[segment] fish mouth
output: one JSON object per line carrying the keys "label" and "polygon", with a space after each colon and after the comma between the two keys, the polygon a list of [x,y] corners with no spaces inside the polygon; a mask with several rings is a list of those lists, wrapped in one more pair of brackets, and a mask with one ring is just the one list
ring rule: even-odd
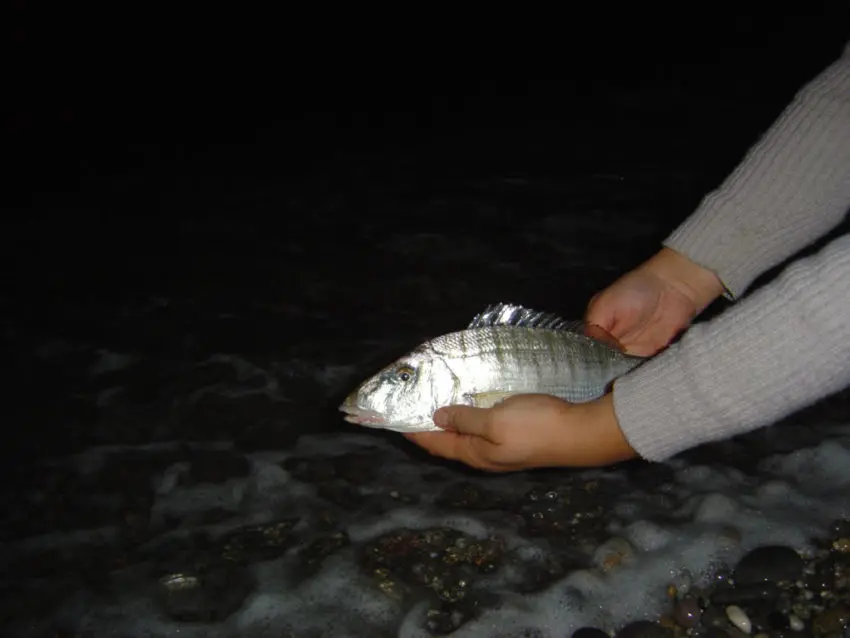
{"label": "fish mouth", "polygon": [[380,427],[386,424],[385,418],[378,413],[372,410],[357,407],[346,402],[339,407],[340,411],[346,414],[344,420],[350,423],[370,427]]}

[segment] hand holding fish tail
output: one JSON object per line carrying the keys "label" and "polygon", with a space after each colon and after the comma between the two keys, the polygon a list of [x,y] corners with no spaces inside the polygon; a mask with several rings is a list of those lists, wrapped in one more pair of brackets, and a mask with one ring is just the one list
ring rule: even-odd
{"label": "hand holding fish tail", "polygon": [[474,468],[492,472],[505,472],[544,467],[601,466],[632,458],[636,455],[619,428],[610,394],[589,403],[573,404],[549,395],[527,394],[510,397],[491,408],[478,408],[460,405],[441,408],[435,413],[434,420],[444,431],[405,434],[406,438],[437,456],[462,462]]}
{"label": "hand holding fish tail", "polygon": [[586,315],[586,321],[607,330],[631,355],[650,356],[664,349],[702,310],[723,293],[723,285],[713,272],[698,265],[679,253],[665,247],[643,264],[623,276],[591,299]]}

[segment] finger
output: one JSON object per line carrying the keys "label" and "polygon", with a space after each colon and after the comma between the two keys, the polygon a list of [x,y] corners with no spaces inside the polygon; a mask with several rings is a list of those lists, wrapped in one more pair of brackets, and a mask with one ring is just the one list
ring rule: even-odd
{"label": "finger", "polygon": [[486,441],[477,437],[448,431],[444,432],[425,432],[404,434],[405,438],[423,448],[431,454],[450,460],[461,462],[471,467],[488,471],[508,471],[510,468],[503,468],[487,459],[478,448],[492,445]]}
{"label": "finger", "polygon": [[625,351],[623,344],[607,330],[597,325],[586,322],[584,331],[585,335],[602,342],[606,343],[612,347],[622,351]]}
{"label": "finger", "polygon": [[489,440],[491,410],[487,408],[479,408],[468,406],[457,405],[440,408],[436,411],[433,417],[434,422],[439,428],[465,434],[475,435]]}
{"label": "finger", "polygon": [[614,318],[613,314],[605,308],[604,300],[601,292],[595,294],[588,303],[584,319],[586,323],[596,325],[610,331],[611,326]]}
{"label": "finger", "polygon": [[465,436],[452,432],[421,432],[417,433],[410,433],[404,435],[408,440],[420,446],[433,455],[439,456],[450,460],[465,461],[465,455],[467,446],[461,441]]}
{"label": "finger", "polygon": [[613,302],[610,296],[604,291],[593,296],[587,307],[584,318],[585,323],[601,329],[613,337],[618,339],[622,337],[622,333],[624,330],[620,309],[617,303]]}

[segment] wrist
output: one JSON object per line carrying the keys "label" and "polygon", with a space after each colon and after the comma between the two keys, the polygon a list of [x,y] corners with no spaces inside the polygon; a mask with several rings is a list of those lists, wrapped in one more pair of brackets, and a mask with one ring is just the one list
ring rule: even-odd
{"label": "wrist", "polygon": [[701,312],[724,292],[725,288],[718,276],[711,270],[700,265],[690,259],[683,254],[665,246],[641,266],[683,295],[693,303],[696,315]]}
{"label": "wrist", "polygon": [[584,424],[580,429],[583,440],[571,452],[572,460],[567,465],[603,466],[635,458],[639,456],[631,446],[620,427],[614,407],[613,396],[610,392],[598,399],[585,403],[574,405],[582,412],[580,421]]}

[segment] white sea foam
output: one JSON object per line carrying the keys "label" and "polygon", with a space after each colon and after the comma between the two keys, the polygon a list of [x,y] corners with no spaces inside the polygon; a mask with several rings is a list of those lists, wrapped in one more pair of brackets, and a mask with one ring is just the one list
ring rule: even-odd
{"label": "white sea foam", "polygon": [[[479,539],[499,537],[507,551],[497,570],[472,584],[470,591],[494,593],[501,602],[454,631],[453,638],[491,638],[533,629],[544,638],[563,637],[579,626],[594,625],[612,631],[632,620],[654,616],[666,606],[665,589],[671,583],[683,590],[708,582],[721,565],[732,565],[748,550],[763,544],[785,544],[805,551],[812,536],[822,535],[832,520],[850,515],[850,437],[846,433],[812,447],[767,458],[753,475],[723,466],[689,465],[681,458],[670,462],[672,480],[653,491],[631,489],[624,473],[595,470],[581,474],[587,477],[605,477],[624,487],[614,501],[608,529],[611,540],[595,550],[596,567],[570,572],[537,593],[516,593],[526,567],[544,562],[552,550],[543,539],[527,538],[507,516],[437,507],[434,494],[452,481],[467,480],[497,492],[509,488],[522,491],[528,478],[521,474],[505,476],[457,474],[452,468],[436,467],[368,433],[307,435],[291,453],[268,451],[249,454],[249,473],[214,484],[181,481],[189,467],[183,461],[166,467],[152,479],[155,499],[151,512],[154,523],[173,516],[191,522],[193,515],[216,507],[229,512],[227,521],[200,526],[213,536],[285,515],[302,520],[295,529],[307,542],[312,531],[306,522],[322,505],[315,485],[298,479],[281,466],[291,456],[376,454],[375,476],[358,487],[361,493],[386,497],[387,507],[375,512],[354,511],[342,526],[353,544],[330,555],[306,581],[295,578],[297,546],[273,560],[250,565],[257,586],[227,619],[212,624],[171,621],[152,597],[150,586],[128,586],[117,599],[98,597],[81,590],[69,596],[54,618],[11,629],[8,635],[29,635],[36,625],[49,628],[52,621],[100,636],[248,636],[313,635],[337,637],[393,633],[404,638],[430,636],[424,625],[427,603],[413,599],[402,603],[384,594],[357,562],[357,548],[383,534],[402,529],[452,528]],[[55,532],[10,545],[4,553],[6,558],[28,552],[111,541],[117,530],[109,528],[69,533]],[[85,476],[101,467],[110,453],[132,449],[154,453],[176,449],[176,445],[160,444],[130,448],[99,448],[73,457],[71,464]],[[606,560],[613,551],[623,559],[610,566]],[[193,530],[177,528],[164,536],[180,536]],[[418,496],[414,503],[399,499],[398,493]],[[233,446],[226,442],[206,446],[225,450]]]}

